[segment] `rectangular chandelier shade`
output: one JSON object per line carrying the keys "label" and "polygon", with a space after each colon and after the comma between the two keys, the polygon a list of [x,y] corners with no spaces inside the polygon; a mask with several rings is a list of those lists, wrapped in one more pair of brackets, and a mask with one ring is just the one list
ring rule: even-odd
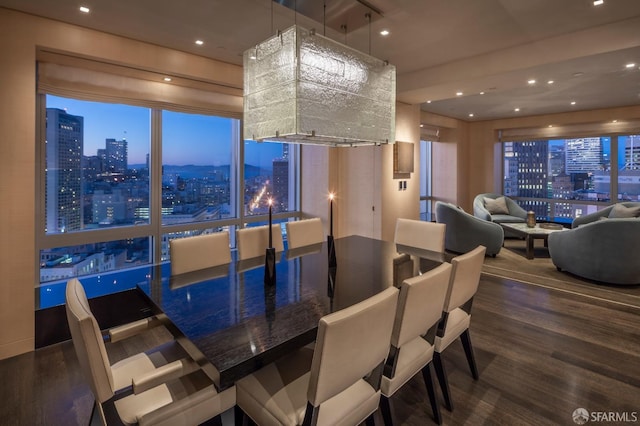
{"label": "rectangular chandelier shade", "polygon": [[394,143],[395,135],[396,71],[394,66],[296,25],[244,52],[244,139],[279,141],[336,146],[349,146]]}

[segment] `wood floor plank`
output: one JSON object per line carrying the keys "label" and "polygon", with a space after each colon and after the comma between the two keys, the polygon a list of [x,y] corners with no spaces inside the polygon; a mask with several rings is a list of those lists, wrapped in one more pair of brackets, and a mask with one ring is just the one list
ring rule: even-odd
{"label": "wood floor plank", "polygon": [[[470,332],[480,376],[478,382],[472,379],[460,341],[454,342],[443,354],[455,409],[452,413],[440,406],[444,425],[574,425],[571,415],[579,406],[592,411],[636,412],[640,418],[640,308],[590,295],[581,295],[484,275],[473,304]],[[87,425],[94,399],[79,372],[78,364],[71,341],[0,361],[0,425]],[[434,425],[424,383],[420,374],[413,378],[391,398],[392,414],[396,425]],[[109,355],[112,362],[167,340],[168,335],[155,331],[140,338],[109,345]],[[223,416],[224,425],[233,425],[233,416]],[[382,417],[376,412],[376,424],[382,424]],[[438,389],[438,401],[444,403]]]}

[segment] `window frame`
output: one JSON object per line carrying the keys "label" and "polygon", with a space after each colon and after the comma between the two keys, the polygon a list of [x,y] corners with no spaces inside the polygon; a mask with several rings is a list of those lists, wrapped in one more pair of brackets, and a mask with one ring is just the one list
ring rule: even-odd
{"label": "window frame", "polygon": [[[610,157],[609,161],[610,165],[609,170],[610,184],[609,188],[610,194],[609,201],[587,200],[578,200],[531,197],[511,196],[515,201],[539,203],[549,203],[549,216],[552,221],[555,217],[555,203],[568,204],[572,206],[595,206],[599,209],[601,209],[619,202],[618,197],[618,145],[620,136],[628,136],[635,133],[635,131],[619,133],[613,133],[601,131],[597,132],[597,136],[592,135],[597,131],[592,130],[586,133],[573,134],[569,136],[555,135],[552,137],[547,135],[538,137],[532,135],[525,139],[515,137],[511,140],[507,140],[503,135],[499,135],[500,155],[500,175],[505,177],[505,144],[510,143],[520,143],[538,140],[544,140],[546,141],[560,139],[574,139],[598,137],[610,139]],[[501,192],[505,194],[505,179],[500,184]]]}
{"label": "window frame", "polygon": [[[36,95],[36,130],[35,151],[37,168],[35,182],[36,186],[35,197],[36,213],[35,217],[36,245],[34,262],[37,280],[35,284],[36,300],[36,309],[40,309],[38,293],[42,286],[56,285],[60,281],[40,282],[40,255],[42,250],[136,238],[151,238],[152,250],[149,261],[149,266],[166,262],[162,258],[162,241],[165,234],[229,227],[233,230],[255,222],[263,222],[269,219],[266,214],[245,216],[243,203],[244,185],[244,140],[242,132],[242,119],[231,113],[227,115],[220,115],[220,111],[182,111],[178,108],[160,108],[157,104],[145,105],[143,101],[129,103],[121,99],[117,101],[94,98],[89,94],[83,94],[77,97],[40,90]],[[46,98],[48,94],[93,102],[114,103],[147,107],[151,110],[150,151],[150,198],[149,203],[150,213],[149,222],[145,224],[119,226],[101,229],[85,229],[67,233],[46,234],[46,144]],[[163,110],[184,112],[228,118],[234,120],[236,140],[232,141],[230,183],[232,209],[236,212],[234,217],[181,224],[163,225],[161,212],[162,201],[162,115]],[[294,189],[294,204],[289,212],[281,212],[274,215],[274,219],[300,219],[302,215],[300,209],[301,180],[300,175],[300,144],[291,143],[289,149],[291,185]],[[235,249],[235,233],[231,231],[231,246]]]}

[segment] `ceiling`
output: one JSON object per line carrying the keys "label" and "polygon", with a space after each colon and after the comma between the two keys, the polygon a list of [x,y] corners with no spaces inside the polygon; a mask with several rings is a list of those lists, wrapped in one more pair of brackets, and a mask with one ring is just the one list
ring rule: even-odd
{"label": "ceiling", "polygon": [[[364,2],[375,9],[370,20],[360,11],[362,0],[192,0],[188,2],[164,0],[80,0],[92,10],[89,14],[79,13],[77,0],[0,0],[0,6],[25,12],[240,65],[244,51],[282,29],[296,24],[315,29],[338,41],[394,64],[397,69],[397,100],[412,104],[421,104],[422,110],[470,121],[635,105],[640,105],[640,0],[605,0],[601,6],[594,6],[592,0],[368,0]],[[383,28],[391,32],[387,37],[379,34]],[[195,45],[195,39],[204,40],[204,45]]]}

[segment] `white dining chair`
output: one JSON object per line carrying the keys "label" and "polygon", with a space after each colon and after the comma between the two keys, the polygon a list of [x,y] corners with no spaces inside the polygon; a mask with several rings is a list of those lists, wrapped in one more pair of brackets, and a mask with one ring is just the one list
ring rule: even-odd
{"label": "white dining chair", "polygon": [[235,387],[219,393],[208,375],[202,370],[204,366],[191,359],[178,343],[174,341],[148,352],[134,355],[111,365],[109,361],[104,341],[97,322],[92,313],[82,284],[75,278],[68,281],[66,288],[66,313],[74,347],[83,374],[95,398],[94,414],[96,408],[103,424],[176,425],[197,425],[217,416],[235,406]]}
{"label": "white dining chair", "polygon": [[226,264],[231,262],[229,231],[222,231],[214,233],[190,237],[172,239],[169,243],[172,275],[185,273]]}
{"label": "white dining chair", "polygon": [[442,352],[455,340],[460,337],[471,372],[474,380],[478,380],[479,376],[471,343],[469,332],[471,316],[471,309],[473,298],[477,291],[484,261],[486,249],[484,246],[479,246],[473,250],[465,254],[456,257],[451,260],[452,268],[451,281],[445,303],[442,318],[439,325],[435,341],[434,366],[443,394],[446,407],[451,412],[453,408],[446,373],[441,357]]}
{"label": "white dining chair", "polygon": [[286,226],[288,245],[288,249],[296,249],[300,247],[321,243],[325,240],[321,219],[319,218],[312,218],[295,221],[286,222]]}
{"label": "white dining chair", "polygon": [[350,307],[324,316],[319,322],[315,348],[306,347],[275,362],[236,382],[238,407],[258,425],[356,425],[372,417],[379,405],[381,373],[388,353],[398,294],[398,289],[392,287]]}
{"label": "white dining chair", "polygon": [[443,253],[445,250],[445,231],[446,227],[444,224],[410,219],[402,218],[397,218],[394,241],[396,244]]}
{"label": "white dining chair", "polygon": [[[249,259],[265,255],[265,250],[269,244],[269,225],[238,229],[236,232],[237,260],[242,260]],[[283,241],[281,227],[278,223],[272,226],[272,245],[275,249],[277,253],[284,251]]]}
{"label": "white dining chair", "polygon": [[381,384],[382,396],[380,402],[380,406],[385,425],[392,425],[392,419],[389,399],[394,395],[396,391],[421,370],[436,423],[441,424],[442,420],[440,414],[433,380],[430,367],[434,352],[434,341],[438,324],[441,317],[445,299],[449,286],[452,267],[448,262],[443,264],[421,275],[407,279],[401,285],[398,301],[398,305],[391,340],[391,350],[385,366]]}

